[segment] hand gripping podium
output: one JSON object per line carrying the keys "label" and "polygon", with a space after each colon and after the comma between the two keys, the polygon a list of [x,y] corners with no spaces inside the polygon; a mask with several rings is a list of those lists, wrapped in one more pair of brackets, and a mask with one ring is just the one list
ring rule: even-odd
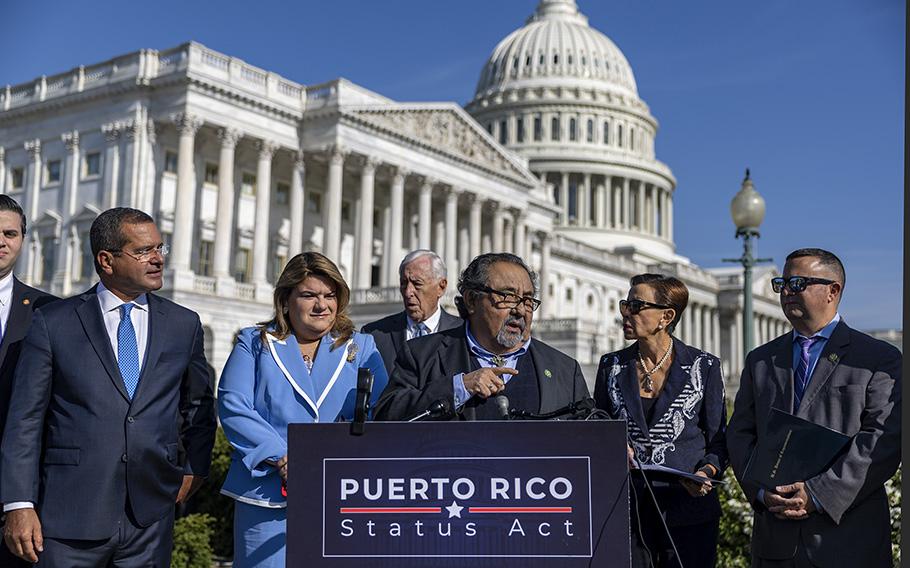
{"label": "hand gripping podium", "polygon": [[470,422],[367,423],[364,435],[352,435],[349,424],[292,424],[289,429],[289,461],[287,567],[430,567],[597,567],[626,568],[630,567],[629,510],[625,422],[609,420],[531,422],[522,421]]}

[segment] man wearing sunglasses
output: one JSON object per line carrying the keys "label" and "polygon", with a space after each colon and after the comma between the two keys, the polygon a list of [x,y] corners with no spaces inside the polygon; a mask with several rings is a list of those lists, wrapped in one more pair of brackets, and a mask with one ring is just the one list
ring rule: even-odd
{"label": "man wearing sunglasses", "polygon": [[[883,484],[894,474],[900,462],[901,354],[896,348],[850,328],[837,311],[845,285],[844,265],[833,253],[820,249],[800,249],[788,255],[782,276],[771,281],[794,331],[761,346],[748,354],[727,433],[731,465],[755,511],[752,541],[753,567],[891,567],[889,507]],[[804,480],[765,491],[741,478],[753,450],[764,436],[767,417],[772,408],[783,409],[807,420],[852,436],[847,447],[828,468]]]}
{"label": "man wearing sunglasses", "polygon": [[381,420],[403,420],[427,410],[438,401],[445,401],[455,412],[456,417],[467,420],[499,420],[511,408],[536,414],[551,412],[590,396],[579,363],[531,336],[532,317],[539,306],[537,278],[520,257],[506,253],[489,253],[475,258],[461,275],[458,286],[461,296],[455,299],[459,314],[466,322],[464,326],[417,338],[403,344],[397,358],[394,372],[376,407],[376,417]]}
{"label": "man wearing sunglasses", "polygon": [[13,392],[2,447],[2,499],[6,522],[3,536],[9,549],[20,557],[43,567],[100,566],[167,566],[170,562],[175,505],[184,502],[208,472],[216,427],[212,384],[204,355],[202,328],[197,314],[151,292],[161,289],[166,247],[150,215],[132,208],[113,208],[98,215],[90,229],[91,249],[100,283],[83,293],[36,310],[14,376]]}

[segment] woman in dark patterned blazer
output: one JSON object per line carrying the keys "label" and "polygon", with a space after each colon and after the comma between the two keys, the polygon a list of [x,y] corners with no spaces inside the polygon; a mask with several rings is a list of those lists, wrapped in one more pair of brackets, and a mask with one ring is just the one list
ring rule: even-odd
{"label": "woman in dark patterned blazer", "polygon": [[[603,356],[599,366],[595,389],[596,404],[613,418],[626,420],[628,425],[630,467],[633,471],[631,489],[632,558],[634,567],[678,568],[679,563],[659,517],[663,514],[684,567],[714,567],[721,509],[717,495],[708,479],[720,477],[727,464],[725,441],[726,416],[722,375],[718,358],[673,338],[672,333],[687,305],[689,292],[679,279],[655,274],[642,274],[632,278],[627,299],[620,302],[624,337],[636,342],[620,351]],[[693,473],[706,479],[703,483],[649,475],[659,507],[658,512],[635,463],[661,465]]]}

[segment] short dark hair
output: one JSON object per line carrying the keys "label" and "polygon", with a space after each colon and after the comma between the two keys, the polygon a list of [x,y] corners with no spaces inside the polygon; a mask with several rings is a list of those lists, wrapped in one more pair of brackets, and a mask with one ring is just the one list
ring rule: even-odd
{"label": "short dark hair", "polygon": [[502,262],[514,264],[523,268],[528,274],[531,281],[535,297],[539,296],[539,277],[519,256],[509,253],[487,253],[478,256],[472,260],[460,275],[457,287],[460,296],[455,298],[455,304],[462,319],[467,319],[468,312],[464,302],[464,297],[468,292],[477,291],[488,286],[490,269],[494,263]]}
{"label": "short dark hair", "polygon": [[90,229],[90,241],[96,273],[101,274],[102,270],[97,258],[100,251],[117,252],[128,242],[122,231],[122,225],[127,224],[137,224],[154,223],[153,218],[144,212],[136,209],[124,207],[117,207],[102,212],[93,222]]}
{"label": "short dark hair", "polygon": [[667,327],[667,331],[672,334],[688,304],[689,294],[687,287],[683,282],[675,277],[652,273],[646,273],[633,276],[630,280],[631,286],[645,284],[654,290],[656,303],[669,306],[676,311],[673,321]]}
{"label": "short dark hair", "polygon": [[818,248],[801,248],[790,253],[786,258],[786,262],[798,258],[809,257],[816,258],[820,264],[833,272],[843,288],[844,287],[846,278],[844,266],[840,259],[834,254],[826,250]]}
{"label": "short dark hair", "polygon": [[10,211],[18,214],[21,219],[21,232],[23,237],[26,235],[27,225],[26,217],[21,207],[16,200],[4,194],[0,194],[0,211]]}

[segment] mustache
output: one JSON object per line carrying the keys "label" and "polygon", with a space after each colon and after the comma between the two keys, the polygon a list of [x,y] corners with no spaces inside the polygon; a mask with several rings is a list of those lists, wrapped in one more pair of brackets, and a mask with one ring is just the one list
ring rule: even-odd
{"label": "mustache", "polygon": [[503,323],[502,328],[504,329],[506,326],[511,324],[517,326],[523,332],[525,331],[526,325],[525,319],[521,317],[514,315],[509,315]]}

